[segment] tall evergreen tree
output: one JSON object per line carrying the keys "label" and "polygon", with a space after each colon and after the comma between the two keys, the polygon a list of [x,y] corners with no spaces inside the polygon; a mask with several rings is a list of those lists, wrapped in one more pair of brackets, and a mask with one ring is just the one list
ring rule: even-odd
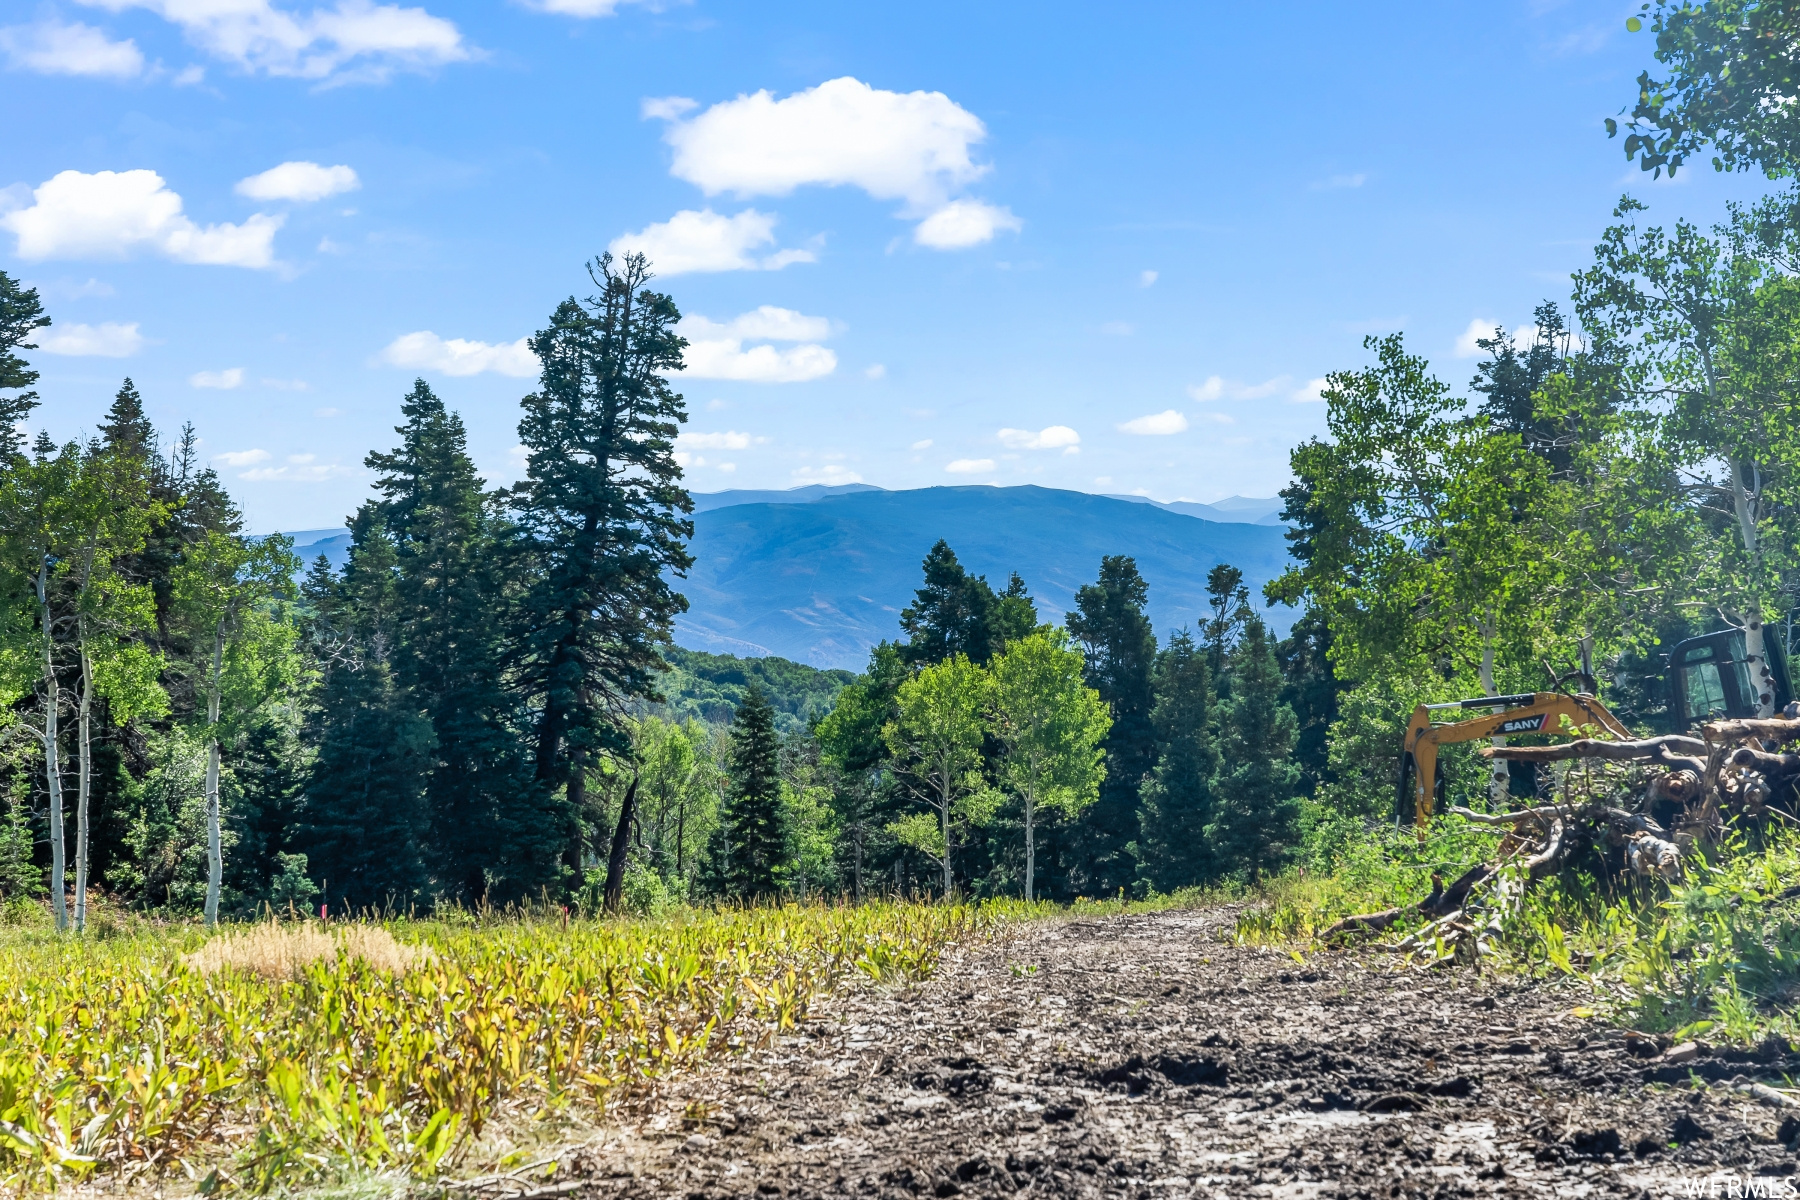
{"label": "tall evergreen tree", "polygon": [[781,886],[788,855],[788,834],[781,791],[780,742],[775,729],[773,709],[759,686],[749,687],[732,723],[728,803],[723,825],[729,845],[724,881],[735,898],[750,900],[775,896]]}
{"label": "tall evergreen tree", "polygon": [[946,541],[940,539],[930,550],[923,562],[924,583],[915,595],[915,602],[901,612],[900,624],[908,639],[900,648],[904,661],[914,667],[939,663],[961,652],[977,665],[984,665],[998,647],[995,626],[999,601],[984,577],[972,575],[962,566]]}
{"label": "tall evergreen tree", "polygon": [[1248,590],[1243,584],[1243,572],[1231,564],[1219,563],[1209,570],[1206,584],[1211,614],[1204,623],[1202,632],[1212,678],[1223,693],[1226,661],[1251,615]]}
{"label": "tall evergreen tree", "polygon": [[1320,786],[1332,778],[1328,763],[1328,738],[1331,727],[1338,720],[1339,698],[1343,690],[1329,659],[1331,636],[1329,625],[1317,610],[1308,610],[1293,626],[1289,636],[1278,643],[1275,652],[1283,680],[1280,700],[1295,712],[1298,727],[1293,759],[1300,768],[1299,795],[1315,796]]}
{"label": "tall evergreen tree", "polygon": [[[422,898],[427,880],[423,852],[429,822],[423,799],[433,740],[430,727],[395,676],[392,662],[399,592],[395,552],[373,504],[365,504],[352,522],[353,545],[343,581],[309,597],[316,610],[315,642],[334,647],[326,662],[309,732],[318,750],[300,815],[296,844],[307,857],[310,876],[323,884],[327,903],[346,909],[405,907]],[[322,582],[315,573],[308,581],[315,588]]]}
{"label": "tall evergreen tree", "polygon": [[426,790],[430,815],[429,862],[442,895],[463,902],[520,900],[557,881],[562,844],[541,790],[530,788],[530,765],[504,673],[507,528],[494,511],[467,449],[463,422],[419,379],[402,404],[401,445],[391,453],[370,453],[364,463],[377,473],[380,517],[394,543],[399,586],[394,601],[394,671],[432,725],[437,749]]}
{"label": "tall evergreen tree", "polygon": [[1135,882],[1137,868],[1129,847],[1138,839],[1137,816],[1141,783],[1157,762],[1157,742],[1151,715],[1154,702],[1152,680],[1157,642],[1145,610],[1148,590],[1132,558],[1125,556],[1103,557],[1098,582],[1081,587],[1066,626],[1085,648],[1087,678],[1109,708],[1113,721],[1104,744],[1106,774],[1098,802],[1086,810],[1068,844],[1069,887],[1084,895],[1110,894]]}
{"label": "tall evergreen tree", "polygon": [[630,745],[622,723],[633,698],[656,698],[656,676],[666,665],[657,651],[686,602],[669,584],[692,564],[684,543],[692,534],[691,501],[682,486],[673,443],[686,409],[666,378],[681,367],[685,342],[673,329],[680,315],[670,297],[647,290],[650,269],[642,255],[629,255],[617,269],[605,254],[588,268],[600,293],[584,305],[570,297],[530,343],[542,364],[541,389],[524,399],[519,439],[529,452],[527,477],[511,494],[520,514],[535,577],[523,603],[524,624],[515,673],[536,706],[534,778],[543,793],[563,795],[565,866],[578,870],[585,841],[580,818],[586,806],[586,778],[601,754],[628,755]]}
{"label": "tall evergreen tree", "polygon": [[1297,732],[1294,712],[1279,700],[1282,683],[1268,632],[1260,618],[1252,617],[1230,659],[1234,694],[1223,706],[1220,718],[1219,765],[1213,782],[1214,814],[1205,834],[1219,874],[1235,874],[1254,878],[1282,867],[1297,838],[1299,765],[1291,760]]}
{"label": "tall evergreen tree", "polygon": [[131,378],[126,377],[116,395],[100,428],[104,445],[112,453],[148,463],[158,458],[155,429],[144,413],[142,400]]}
{"label": "tall evergreen tree", "polygon": [[23,444],[17,429],[37,404],[37,392],[30,390],[39,375],[15,351],[32,348],[31,338],[35,331],[51,324],[50,318],[44,313],[36,290],[24,287],[5,272],[0,272],[0,394],[0,403],[0,459],[11,460],[23,452]]}
{"label": "tall evergreen tree", "polygon": [[1205,882],[1213,870],[1204,830],[1213,817],[1212,782],[1219,761],[1214,739],[1212,674],[1208,655],[1185,630],[1175,633],[1158,657],[1152,718],[1160,746],[1156,769],[1143,783],[1139,816],[1139,880],[1148,887],[1164,893]]}
{"label": "tall evergreen tree", "polygon": [[997,652],[1032,635],[1039,627],[1039,615],[1034,601],[1021,577],[1015,572],[1010,577],[1006,589],[997,595],[992,623],[994,648]]}

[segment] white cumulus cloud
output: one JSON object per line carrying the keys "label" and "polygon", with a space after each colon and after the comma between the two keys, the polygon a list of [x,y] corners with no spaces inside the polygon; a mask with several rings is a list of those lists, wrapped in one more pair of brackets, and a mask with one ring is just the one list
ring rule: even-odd
{"label": "white cumulus cloud", "polygon": [[704,450],[741,450],[768,440],[737,431],[707,432],[683,431],[677,439],[684,448]]}
{"label": "white cumulus cloud", "polygon": [[533,376],[539,372],[539,363],[524,337],[514,342],[494,344],[458,338],[443,339],[430,330],[405,334],[393,340],[380,354],[381,361],[393,366],[434,371],[451,376],[468,376],[486,372],[521,378]]}
{"label": "white cumulus cloud", "polygon": [[527,6],[541,12],[585,19],[612,16],[623,4],[637,2],[641,0],[526,0]]}
{"label": "white cumulus cloud", "polygon": [[1139,286],[1143,288],[1148,288],[1154,285],[1159,277],[1159,271],[1146,269],[1140,272],[1139,279]]}
{"label": "white cumulus cloud", "polygon": [[142,73],[146,61],[133,40],[111,41],[102,30],[80,23],[65,24],[54,20],[46,20],[34,25],[0,28],[0,47],[14,68],[49,74],[119,78],[134,78]]}
{"label": "white cumulus cloud", "polygon": [[[690,342],[684,356],[684,376],[695,378],[774,383],[804,382],[831,374],[837,367],[836,353],[817,343],[831,334],[831,322],[827,318],[808,316],[793,310],[765,305],[723,323],[697,315],[684,318],[678,329]],[[772,342],[804,343],[782,349],[768,343]],[[764,343],[745,347],[746,342]]]}
{"label": "white cumulus cloud", "polygon": [[37,347],[47,353],[75,357],[129,357],[142,348],[146,340],[140,333],[138,323],[109,323],[96,325],[78,324],[58,324],[35,336]]}
{"label": "white cumulus cloud", "polygon": [[1478,345],[1477,341],[1494,338],[1499,322],[1479,317],[1470,321],[1468,325],[1457,338],[1454,345],[1455,356],[1461,358],[1470,358],[1477,357],[1484,353]]}
{"label": "white cumulus cloud", "polygon": [[[665,137],[675,152],[672,173],[712,194],[729,191],[742,195],[784,195],[805,184],[857,186],[878,199],[903,199],[925,208],[936,205],[952,191],[980,177],[988,168],[973,162],[969,151],[987,136],[983,122],[939,92],[900,93],[878,89],[851,77],[841,77],[779,100],[766,90],[714,105],[690,120],[673,122]],[[669,101],[652,116],[670,113]]]}
{"label": "white cumulus cloud", "polygon": [[[240,473],[239,478],[251,481],[320,482],[348,473],[346,468],[336,464],[319,463],[313,453],[289,454],[282,466],[255,467]],[[262,454],[265,460],[268,456],[259,450],[250,453]]]}
{"label": "white cumulus cloud", "polygon": [[931,214],[915,228],[914,239],[917,243],[935,249],[960,249],[980,244],[990,240],[1001,230],[1016,232],[1022,228],[1022,222],[1007,209],[973,200],[958,200],[950,202]]}
{"label": "white cumulus cloud", "polygon": [[972,474],[990,472],[995,468],[995,461],[989,458],[971,459],[966,458],[954,460],[946,464],[945,471],[949,473],[966,474]]}
{"label": "white cumulus cloud", "polygon": [[0,226],[16,235],[18,256],[28,260],[59,258],[123,258],[142,248],[180,262],[260,268],[274,265],[273,239],[284,218],[257,213],[239,224],[198,225],[183,213],[183,201],[155,171],[140,169],[120,172],[102,171],[90,174],[72,170],[62,171],[32,191],[34,204],[0,215]]}
{"label": "white cumulus cloud", "polygon": [[769,383],[805,382],[831,374],[837,366],[836,354],[826,347],[809,344],[782,349],[766,344],[743,348],[737,339],[691,342],[685,356],[684,375],[694,378]]}
{"label": "white cumulus cloud", "polygon": [[202,371],[189,376],[188,382],[195,388],[229,390],[239,387],[243,381],[245,371],[241,368],[230,368],[220,371]]}
{"label": "white cumulus cloud", "polygon": [[829,318],[808,316],[792,310],[764,304],[727,322],[715,322],[698,315],[683,318],[678,331],[691,339],[722,338],[774,341],[817,341],[830,337],[831,325]]}
{"label": "white cumulus cloud", "polygon": [[220,461],[233,468],[248,467],[269,460],[271,456],[267,450],[254,448],[249,450],[225,452],[215,456],[215,461]]}
{"label": "white cumulus cloud", "polygon": [[1318,377],[1308,381],[1292,393],[1290,399],[1296,402],[1319,402],[1323,400],[1322,392],[1328,381],[1325,377]]}
{"label": "white cumulus cloud", "polygon": [[1190,385],[1187,390],[1189,397],[1198,402],[1208,402],[1221,399],[1242,400],[1262,399],[1279,393],[1291,383],[1291,377],[1286,375],[1277,376],[1255,385],[1226,380],[1216,374],[1197,385]]}
{"label": "white cumulus cloud", "polygon": [[1119,430],[1128,434],[1161,436],[1177,434],[1188,429],[1188,419],[1177,410],[1169,409],[1160,413],[1143,416],[1125,422],[1117,426]]}
{"label": "white cumulus cloud", "polygon": [[999,441],[1009,449],[1027,449],[1031,450],[1058,449],[1068,450],[1079,446],[1080,435],[1069,426],[1053,425],[1037,431],[1008,428],[998,430]]}
{"label": "white cumulus cloud", "polygon": [[643,102],[644,117],[670,122],[664,138],[674,151],[671,173],[711,194],[783,196],[805,185],[858,187],[875,199],[904,201],[906,215],[925,218],[914,232],[918,244],[941,249],[963,248],[990,240],[998,231],[1020,229],[1020,220],[1006,209],[957,195],[990,170],[971,155],[988,134],[981,120],[940,92],[893,92],[845,76],[779,99],[766,89],[713,105],[689,117],[699,105],[685,97],[663,97]]}
{"label": "white cumulus cloud", "polygon": [[616,257],[635,252],[645,254],[657,274],[665,277],[685,273],[742,270],[775,270],[794,263],[815,261],[816,257],[809,249],[787,249],[764,255],[756,252],[774,242],[775,216],[750,209],[729,217],[708,210],[683,210],[665,222],[653,224],[638,232],[624,234],[610,243],[609,249]]}
{"label": "white cumulus cloud", "polygon": [[259,201],[286,201],[308,203],[360,188],[360,181],[355,171],[347,165],[322,166],[311,161],[289,161],[239,181],[234,190],[240,195]]}
{"label": "white cumulus cloud", "polygon": [[112,11],[142,8],[179,27],[189,42],[208,54],[248,72],[334,82],[380,82],[397,70],[422,70],[475,57],[454,23],[419,8],[357,0],[339,0],[335,7],[302,11],[279,8],[267,0],[79,0]]}

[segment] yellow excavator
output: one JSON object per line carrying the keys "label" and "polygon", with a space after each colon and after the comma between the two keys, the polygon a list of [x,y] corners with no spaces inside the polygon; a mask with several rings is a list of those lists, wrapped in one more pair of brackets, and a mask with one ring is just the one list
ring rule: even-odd
{"label": "yellow excavator", "polygon": [[[1396,816],[1403,821],[1409,810],[1422,830],[1444,796],[1444,780],[1436,768],[1439,747],[1502,735],[1544,734],[1576,737],[1602,735],[1625,741],[1635,736],[1591,693],[1596,684],[1586,662],[1575,675],[1560,677],[1545,663],[1555,687],[1577,680],[1586,690],[1527,693],[1417,706],[1404,734]],[[1689,638],[1677,644],[1667,657],[1665,681],[1669,717],[1680,728],[1690,728],[1710,720],[1754,718],[1762,710],[1749,668],[1743,631],[1728,629]],[[1779,712],[1793,700],[1783,638],[1767,638],[1764,648],[1774,681],[1773,707]],[[1467,720],[1449,722],[1436,714],[1483,709],[1500,710]]]}
{"label": "yellow excavator", "polygon": [[[1440,746],[1490,738],[1497,735],[1560,734],[1573,737],[1592,736],[1600,732],[1625,741],[1633,736],[1596,697],[1588,693],[1534,692],[1417,706],[1404,734],[1397,807],[1402,815],[1410,807],[1421,830],[1427,825],[1435,805],[1443,800],[1444,780],[1437,770]],[[1439,714],[1480,709],[1498,709],[1485,715],[1458,721],[1443,721]]]}

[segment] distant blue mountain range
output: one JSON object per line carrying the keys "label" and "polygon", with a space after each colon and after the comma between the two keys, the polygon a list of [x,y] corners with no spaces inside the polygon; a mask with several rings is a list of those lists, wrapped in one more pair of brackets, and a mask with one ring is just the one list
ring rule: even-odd
{"label": "distant blue mountain range", "polygon": [[[875,642],[899,637],[898,616],[921,583],[921,561],[939,537],[948,541],[964,565],[1000,589],[1015,570],[1024,579],[1046,620],[1061,622],[1080,586],[1096,579],[1103,555],[1133,556],[1148,586],[1150,615],[1160,637],[1197,621],[1206,607],[1205,576],[1220,561],[1239,566],[1254,595],[1288,564],[1279,500],[1236,497],[1212,505],[1082,493],[1037,487],[963,486],[894,491],[853,484],[774,491],[743,490],[695,494],[694,566],[680,586],[691,607],[676,623],[676,641],[686,648],[749,656],[775,655],[823,668],[862,669]],[[322,554],[338,569],[346,562],[350,537],[345,529],[291,532],[303,562]],[[1285,633],[1293,616],[1280,608],[1266,613],[1272,626]]]}
{"label": "distant blue mountain range", "polygon": [[[1135,497],[1120,498],[1035,487],[968,486],[889,491],[857,488],[812,490],[812,499],[719,503],[729,492],[696,497],[694,566],[682,588],[692,608],[676,622],[676,639],[683,647],[743,655],[777,655],[819,667],[862,669],[875,642],[899,636],[898,617],[921,583],[921,560],[939,537],[947,540],[965,566],[1000,588],[1014,570],[1024,579],[1045,619],[1060,622],[1080,586],[1096,579],[1103,555],[1133,556],[1148,586],[1150,614],[1160,636],[1196,622],[1206,605],[1205,576],[1216,563],[1229,562],[1243,570],[1253,593],[1284,569],[1288,560],[1282,525],[1207,520]],[[1268,616],[1283,633],[1293,617],[1279,609]],[[1240,509],[1265,519],[1272,509]]]}

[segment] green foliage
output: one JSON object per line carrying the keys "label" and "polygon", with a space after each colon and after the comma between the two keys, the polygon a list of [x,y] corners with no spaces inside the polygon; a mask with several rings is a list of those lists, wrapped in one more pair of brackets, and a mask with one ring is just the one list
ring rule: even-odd
{"label": "green foliage", "polygon": [[997,775],[1022,805],[1026,839],[1025,900],[1034,900],[1035,832],[1040,807],[1066,819],[1073,819],[1098,800],[1100,784],[1105,774],[1101,744],[1112,723],[1098,692],[1085,686],[1083,655],[1067,646],[1067,636],[1057,629],[1046,629],[1014,642],[992,661],[991,676],[992,734],[1000,746]]}
{"label": "green foliage", "polygon": [[1097,582],[1080,588],[1066,622],[1070,633],[1084,647],[1087,679],[1108,708],[1112,722],[1104,744],[1106,776],[1097,802],[1086,810],[1075,831],[1064,890],[1092,896],[1111,895],[1134,884],[1136,871],[1130,848],[1138,839],[1137,814],[1141,781],[1156,767],[1157,745],[1151,714],[1154,703],[1152,680],[1156,659],[1156,639],[1145,610],[1148,590],[1132,558],[1107,555],[1102,561]]}
{"label": "green foliage", "polygon": [[809,721],[830,712],[839,691],[857,678],[851,671],[819,669],[777,657],[748,658],[669,647],[663,653],[670,667],[657,683],[664,700],[651,708],[660,715],[677,720],[699,719],[718,724],[726,724],[752,684],[760,688],[774,710],[777,728],[784,733],[804,729]]}
{"label": "green foliage", "polygon": [[774,727],[773,710],[759,688],[750,686],[732,728],[727,808],[722,823],[729,849],[724,872],[728,894],[741,900],[771,899],[779,893],[788,872],[790,854],[788,816],[780,770],[778,737]]}
{"label": "green foliage", "polygon": [[930,977],[944,948],[1011,918],[960,906],[871,905],[853,909],[806,906],[676,914],[643,920],[565,921],[557,910],[390,925],[259,924],[203,938],[188,927],[136,927],[105,940],[48,939],[31,930],[0,930],[0,971],[12,982],[0,999],[0,1094],[6,1097],[5,1137],[0,1137],[0,1184],[34,1193],[70,1183],[109,1186],[153,1162],[177,1177],[281,1193],[371,1171],[429,1180],[462,1156],[482,1163],[484,1133],[516,1131],[519,1114],[577,1106],[588,1111],[731,1050],[792,1031],[822,995],[854,978],[915,982]]}
{"label": "green foliage", "polygon": [[1209,657],[1184,630],[1175,634],[1157,659],[1156,704],[1152,714],[1161,751],[1155,771],[1144,781],[1139,815],[1140,837],[1136,850],[1141,887],[1150,892],[1169,893],[1209,881],[1214,873],[1213,853],[1205,831],[1214,816],[1212,785],[1219,764],[1213,728],[1214,695]]}
{"label": "green foliage", "polygon": [[37,404],[37,394],[29,389],[39,376],[15,351],[33,346],[29,340],[36,330],[51,325],[51,319],[44,313],[36,289],[25,287],[5,272],[0,272],[0,392],[14,393],[0,396],[0,459],[11,460],[23,450],[18,428]]}
{"label": "green foliage", "polygon": [[923,668],[896,688],[896,717],[883,728],[883,736],[899,770],[911,780],[913,798],[929,809],[889,824],[888,831],[899,840],[939,860],[942,870],[942,888],[946,898],[956,891],[952,857],[960,839],[971,829],[989,821],[998,803],[980,774],[991,683],[985,671],[960,652],[940,662]]}
{"label": "green foliage", "polygon": [[[1800,84],[1791,48],[1800,38],[1800,19],[1789,6],[1767,0],[1657,0],[1648,24],[1655,37],[1655,57],[1670,73],[1662,80],[1641,72],[1624,145],[1625,156],[1656,177],[1667,171],[1672,178],[1687,159],[1713,146],[1712,164],[1718,171],[1741,171],[1757,165],[1772,179],[1792,175],[1800,161],[1800,130],[1790,102]],[[1628,30],[1640,32],[1645,23],[1635,15],[1627,20]],[[1605,121],[1609,136],[1617,136],[1621,125],[1611,117]]]}
{"label": "green foliage", "polygon": [[[899,649],[904,662],[912,666],[932,665],[961,653],[977,665],[985,665],[1003,643],[1001,602],[983,576],[969,575],[945,540],[938,540],[923,561],[924,582],[911,605],[901,611],[900,625],[908,640]],[[1023,596],[1023,584],[1014,577],[1017,599]],[[1008,611],[1008,620],[1016,621],[1016,606]]]}
{"label": "green foliage", "polygon": [[1213,814],[1204,831],[1216,873],[1254,877],[1278,868],[1294,849],[1300,806],[1296,796],[1300,768],[1291,760],[1297,729],[1293,712],[1278,700],[1282,683],[1268,632],[1260,620],[1252,618],[1230,660],[1234,690],[1220,711],[1219,764],[1212,786]]}
{"label": "green foliage", "polygon": [[672,448],[686,408],[666,376],[680,369],[685,342],[673,329],[680,315],[671,298],[648,290],[649,266],[641,255],[628,256],[617,268],[606,254],[588,267],[599,294],[584,304],[566,299],[530,343],[542,366],[540,388],[523,399],[519,438],[529,454],[526,477],[508,497],[519,511],[530,582],[521,607],[516,679],[538,708],[534,775],[543,790],[567,789],[571,816],[580,817],[585,776],[604,753],[623,754],[629,745],[620,716],[633,699],[651,698],[664,665],[658,651],[686,602],[670,585],[669,576],[687,570],[691,507]]}

